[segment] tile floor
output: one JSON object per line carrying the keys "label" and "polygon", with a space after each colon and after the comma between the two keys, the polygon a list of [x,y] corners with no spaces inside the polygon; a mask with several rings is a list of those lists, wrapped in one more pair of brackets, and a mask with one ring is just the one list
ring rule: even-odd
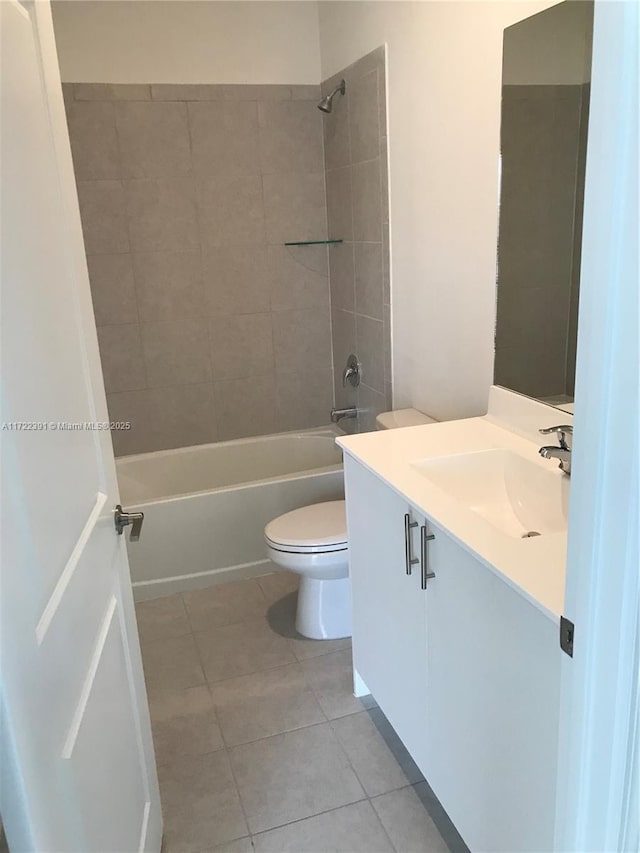
{"label": "tile floor", "polygon": [[139,603],[136,608],[149,698],[164,817],[164,853],[360,853],[443,853],[467,850],[388,722],[370,697],[362,701],[353,697],[350,640],[314,642],[298,636],[294,628],[297,576],[282,571],[257,578]]}

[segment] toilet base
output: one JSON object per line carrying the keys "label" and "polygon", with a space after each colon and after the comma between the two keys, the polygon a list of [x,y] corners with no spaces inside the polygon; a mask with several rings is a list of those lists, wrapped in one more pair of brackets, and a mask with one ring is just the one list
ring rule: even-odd
{"label": "toilet base", "polygon": [[297,632],[308,638],[317,640],[346,638],[352,636],[350,577],[326,580],[301,576],[297,605],[296,624]]}

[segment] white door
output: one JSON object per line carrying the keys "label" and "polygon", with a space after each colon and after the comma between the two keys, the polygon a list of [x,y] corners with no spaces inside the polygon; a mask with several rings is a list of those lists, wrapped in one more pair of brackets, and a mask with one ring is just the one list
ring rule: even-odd
{"label": "white door", "polygon": [[2,48],[2,433],[2,665],[0,687],[2,718],[2,783],[0,808],[11,850],[123,853],[160,850],[162,829],[158,788],[124,538],[115,534],[113,512],[118,496],[112,445],[108,431],[53,428],[60,423],[82,424],[108,421],[49,4],[4,0],[0,1]]}

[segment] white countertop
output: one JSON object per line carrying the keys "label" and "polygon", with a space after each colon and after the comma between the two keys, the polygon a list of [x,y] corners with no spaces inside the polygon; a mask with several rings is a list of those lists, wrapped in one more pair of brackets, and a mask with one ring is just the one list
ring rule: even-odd
{"label": "white countertop", "polygon": [[344,452],[357,460],[379,477],[429,519],[444,529],[463,546],[552,620],[558,621],[563,610],[565,583],[567,534],[562,532],[525,539],[513,538],[502,533],[487,521],[436,486],[414,469],[411,463],[447,456],[496,448],[504,448],[527,458],[532,463],[557,472],[558,477],[565,477],[557,468],[549,469],[550,462],[541,458],[538,453],[539,444],[495,423],[489,416],[341,437],[336,440]]}

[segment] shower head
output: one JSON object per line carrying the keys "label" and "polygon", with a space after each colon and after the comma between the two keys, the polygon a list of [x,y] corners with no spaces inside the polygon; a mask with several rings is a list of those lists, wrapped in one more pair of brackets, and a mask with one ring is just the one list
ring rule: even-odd
{"label": "shower head", "polygon": [[332,109],[333,99],[338,92],[342,95],[344,95],[346,91],[346,83],[343,78],[330,94],[322,98],[318,105],[318,109],[326,113],[331,113]]}

